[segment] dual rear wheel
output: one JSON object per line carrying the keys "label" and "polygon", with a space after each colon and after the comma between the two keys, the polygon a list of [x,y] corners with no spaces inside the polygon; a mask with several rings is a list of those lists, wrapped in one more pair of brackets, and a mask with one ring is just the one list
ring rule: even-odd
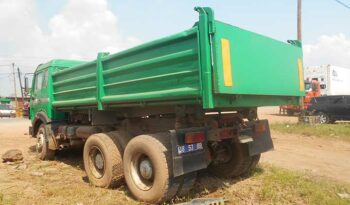
{"label": "dual rear wheel", "polygon": [[[208,167],[209,172],[216,176],[225,178],[230,177],[236,177],[249,175],[254,170],[258,163],[260,159],[260,154],[251,156],[249,155],[248,144],[242,144],[236,141],[228,140],[229,141],[220,142],[216,149],[210,151],[214,157],[214,159]],[[219,159],[218,155],[220,153],[221,157]]]}
{"label": "dual rear wheel", "polygon": [[[185,195],[194,185],[196,177],[196,173],[190,173],[184,176],[178,177],[174,177],[172,173],[172,159],[170,145],[170,138],[169,133],[162,133],[147,135],[140,135],[130,140],[124,150],[118,143],[115,137],[103,133],[99,134],[95,134],[89,137],[85,144],[84,151],[84,162],[85,170],[90,181],[94,185],[100,187],[111,187],[112,184],[119,184],[123,176],[132,195],[139,200],[149,203],[160,203],[170,199],[176,195]],[[123,160],[121,158],[123,152]]]}
{"label": "dual rear wheel", "polygon": [[100,133],[98,134],[94,134],[89,137],[84,146],[83,157],[85,170],[91,184],[95,185],[95,186],[107,188],[112,187],[116,187],[122,183],[123,175],[123,170],[121,150],[115,137],[111,136],[106,133]]}

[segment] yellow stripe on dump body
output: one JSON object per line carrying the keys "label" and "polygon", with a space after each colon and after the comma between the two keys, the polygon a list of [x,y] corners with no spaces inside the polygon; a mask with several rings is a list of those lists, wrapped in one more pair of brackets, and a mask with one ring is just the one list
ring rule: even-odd
{"label": "yellow stripe on dump body", "polygon": [[232,69],[230,57],[230,44],[229,40],[223,38],[221,39],[222,57],[223,70],[224,84],[226,86],[233,86],[232,75]]}
{"label": "yellow stripe on dump body", "polygon": [[298,62],[298,66],[299,82],[299,89],[300,91],[304,91],[305,90],[304,85],[304,79],[303,68],[303,64],[301,59],[299,57]]}

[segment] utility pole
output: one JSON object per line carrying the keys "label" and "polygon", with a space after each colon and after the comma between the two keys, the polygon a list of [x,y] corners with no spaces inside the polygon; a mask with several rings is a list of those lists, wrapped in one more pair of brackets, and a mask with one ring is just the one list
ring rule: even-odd
{"label": "utility pole", "polygon": [[22,102],[24,105],[24,96],[22,83],[21,74],[19,67],[17,67],[18,76],[20,87],[21,94],[22,98]]}
{"label": "utility pole", "polygon": [[13,76],[14,86],[15,97],[16,111],[18,109],[18,105],[17,94],[16,84],[15,69],[15,65],[16,64],[12,63]]}
{"label": "utility pole", "polygon": [[[302,42],[302,0],[297,0],[297,40],[301,42]],[[305,117],[305,112],[304,97],[302,97],[300,98],[300,102],[301,114],[299,120],[301,120],[304,115]]]}
{"label": "utility pole", "polygon": [[297,40],[302,41],[302,0],[298,0],[297,11]]}

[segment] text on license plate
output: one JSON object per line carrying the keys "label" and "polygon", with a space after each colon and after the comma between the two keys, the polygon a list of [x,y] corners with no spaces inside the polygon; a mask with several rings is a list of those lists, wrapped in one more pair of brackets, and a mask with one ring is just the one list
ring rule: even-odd
{"label": "text on license plate", "polygon": [[182,145],[177,147],[178,154],[182,154],[191,152],[203,149],[203,147],[202,143],[196,143],[192,144],[188,144]]}

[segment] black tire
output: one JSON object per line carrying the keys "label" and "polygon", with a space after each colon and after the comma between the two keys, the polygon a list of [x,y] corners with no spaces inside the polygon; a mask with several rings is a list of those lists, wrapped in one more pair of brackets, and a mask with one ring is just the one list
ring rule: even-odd
{"label": "black tire", "polygon": [[[139,200],[149,203],[160,203],[170,199],[176,194],[179,186],[178,180],[175,180],[172,176],[172,161],[171,152],[170,135],[167,133],[159,133],[161,134],[141,135],[130,140],[126,147],[124,154],[124,170],[125,180],[132,195]],[[143,174],[141,170],[144,170]]]}
{"label": "black tire", "polygon": [[53,160],[55,156],[55,150],[50,150],[49,147],[48,142],[48,138],[45,127],[45,124],[41,124],[38,129],[36,136],[37,139],[36,150],[38,158],[42,160]]}
{"label": "black tire", "polygon": [[252,157],[249,156],[247,144],[242,144],[238,142],[227,141],[223,141],[225,142],[222,142],[222,146],[224,146],[227,151],[228,158],[229,159],[224,162],[217,162],[213,161],[208,167],[208,171],[214,175],[219,177],[228,178],[233,177],[237,177],[247,173],[254,164],[252,162]]}
{"label": "black tire", "polygon": [[250,167],[250,171],[253,171],[255,169],[259,162],[261,157],[261,154],[257,154],[257,155],[252,156],[252,161]]}
{"label": "black tire", "polygon": [[318,113],[318,114],[320,121],[321,124],[327,124],[331,122],[331,120],[328,114],[321,112]]}
{"label": "black tire", "polygon": [[251,175],[258,164],[260,160],[261,156],[261,154],[256,154],[258,155],[254,155],[249,158],[251,158],[250,163],[246,171],[243,172],[242,175],[247,176]]}
{"label": "black tire", "polygon": [[193,173],[188,173],[182,176],[180,176],[181,180],[180,185],[178,189],[178,191],[176,195],[181,197],[184,196],[188,195],[191,190],[193,187],[196,181],[197,177],[197,172],[191,172]]}
{"label": "black tire", "polygon": [[111,135],[104,133],[98,133],[90,136],[87,140],[84,146],[83,156],[84,164],[85,171],[88,177],[91,184],[98,187],[102,187],[106,188],[119,186],[122,184],[123,174],[123,166],[120,148],[115,138]]}

